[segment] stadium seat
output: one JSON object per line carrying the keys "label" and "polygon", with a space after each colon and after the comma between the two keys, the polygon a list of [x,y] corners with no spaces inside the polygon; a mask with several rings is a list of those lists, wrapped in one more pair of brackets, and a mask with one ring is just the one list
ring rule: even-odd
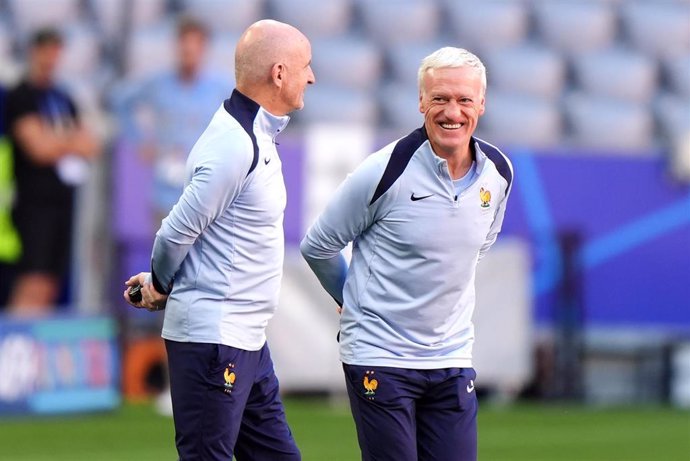
{"label": "stadium seat", "polygon": [[108,42],[119,39],[124,28],[126,16],[125,15],[125,0],[88,0],[88,3],[102,36],[106,38]]}
{"label": "stadium seat", "polygon": [[587,0],[552,0],[534,2],[536,26],[543,42],[557,49],[567,53],[579,53],[607,47],[616,36],[616,16],[613,6],[606,2]]}
{"label": "stadium seat", "polygon": [[485,136],[489,142],[507,146],[513,146],[546,147],[558,145],[562,139],[562,121],[558,103],[554,101],[525,94],[494,91],[490,88],[486,96],[486,110],[484,116],[480,118],[481,136]]}
{"label": "stadium seat", "polygon": [[655,57],[669,57],[683,55],[690,52],[690,2],[666,1],[644,2],[636,1],[623,2],[621,14],[626,34],[636,48]]}
{"label": "stadium seat", "polygon": [[305,96],[305,106],[303,110],[293,113],[297,122],[304,123],[327,122],[360,123],[367,125],[375,125],[378,121],[378,113],[376,101],[368,92],[349,89],[337,86],[328,86],[324,83],[307,88]]}
{"label": "stadium seat", "polygon": [[173,25],[167,21],[152,27],[146,27],[133,32],[129,37],[129,41],[126,48],[124,71],[127,79],[136,79],[151,75],[172,66],[174,61],[174,50],[175,42]]}
{"label": "stadium seat", "polygon": [[419,127],[423,124],[423,116],[419,111],[419,95],[416,82],[409,82],[390,82],[383,85],[379,91],[379,98],[384,124],[389,127],[394,129],[396,134],[401,135]]}
{"label": "stadium seat", "polygon": [[440,29],[440,12],[436,1],[420,0],[378,0],[374,1],[358,0],[357,3],[359,12],[368,35],[379,43],[386,45],[402,43],[426,42],[432,40]]}
{"label": "stadium seat", "polygon": [[[152,27],[166,19],[168,0],[147,0],[145,1],[139,1],[125,2],[125,17],[131,26],[131,30],[137,30],[146,27]],[[121,1],[119,0],[109,0],[112,1]]]}
{"label": "stadium seat", "polygon": [[671,88],[680,95],[690,98],[690,52],[684,56],[668,59],[665,66],[666,74]]}
{"label": "stadium seat", "polygon": [[451,30],[461,44],[475,52],[515,45],[520,42],[526,37],[529,30],[529,22],[528,9],[522,1],[508,0],[444,0],[444,7],[447,12]]}
{"label": "stadium seat", "polygon": [[399,44],[390,48],[387,54],[388,59],[391,69],[393,80],[403,82],[410,82],[416,85],[418,76],[418,70],[423,59],[427,56],[443,46],[448,46],[448,43],[437,41],[432,42],[404,44]]}
{"label": "stadium seat", "polygon": [[671,141],[676,138],[690,135],[690,95],[682,98],[670,93],[662,93],[654,100],[654,109],[659,128],[661,134]]}
{"label": "stadium seat", "polygon": [[566,82],[566,64],[561,55],[541,45],[533,43],[516,47],[496,49],[486,53],[484,61],[487,68],[487,75],[490,87],[503,91],[514,92],[554,99],[559,97]]}
{"label": "stadium seat", "polygon": [[564,98],[565,110],[572,132],[571,142],[578,147],[603,148],[613,149],[625,153],[628,149],[631,154],[651,147],[654,140],[654,123],[652,115],[647,105],[637,103],[607,99],[597,95],[590,95],[575,91]]}
{"label": "stadium seat", "polygon": [[261,19],[263,11],[263,0],[181,0],[182,11],[190,14],[200,19],[217,32],[240,33],[253,22]]}
{"label": "stadium seat", "polygon": [[73,22],[77,21],[80,15],[80,0],[51,0],[49,4],[42,0],[7,0],[7,5],[13,14],[15,27],[22,41],[27,35],[37,28],[49,26],[54,27],[62,27]]}
{"label": "stadium seat", "polygon": [[218,73],[223,78],[225,78],[234,85],[235,80],[234,69],[235,71],[234,54],[236,45],[239,38],[239,34],[233,33],[219,33],[213,35],[208,47],[206,58],[207,68],[212,72]]}
{"label": "stadium seat", "polygon": [[573,65],[576,83],[580,88],[590,93],[607,97],[643,103],[649,102],[654,95],[658,85],[658,69],[656,63],[644,55],[625,49],[612,48],[581,55],[574,58]]}
{"label": "stadium seat", "polygon": [[65,45],[59,68],[59,74],[65,78],[88,77],[101,70],[100,51],[100,40],[94,28],[84,23],[71,26],[64,30],[65,38]]}
{"label": "stadium seat", "polygon": [[318,37],[328,37],[343,34],[347,32],[351,23],[353,9],[351,0],[292,0],[288,2],[281,0],[272,0],[269,4],[269,11],[275,14],[275,17],[298,28],[311,39]]}
{"label": "stadium seat", "polygon": [[382,57],[378,48],[370,42],[355,37],[341,37],[343,38],[322,39],[314,41],[312,47],[312,67],[319,84],[336,85],[358,89],[369,90],[378,84],[382,74]]}

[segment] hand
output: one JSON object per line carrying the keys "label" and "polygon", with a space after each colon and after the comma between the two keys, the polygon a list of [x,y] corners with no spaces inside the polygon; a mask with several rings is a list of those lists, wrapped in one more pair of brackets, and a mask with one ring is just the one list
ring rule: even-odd
{"label": "hand", "polygon": [[[144,308],[151,312],[157,311],[165,309],[168,296],[158,293],[151,282],[150,273],[143,272],[131,277],[124,283],[127,287],[124,292],[123,295],[127,303],[137,308]],[[141,285],[142,300],[137,303],[132,302],[129,298],[128,292],[129,288],[137,285]]]}

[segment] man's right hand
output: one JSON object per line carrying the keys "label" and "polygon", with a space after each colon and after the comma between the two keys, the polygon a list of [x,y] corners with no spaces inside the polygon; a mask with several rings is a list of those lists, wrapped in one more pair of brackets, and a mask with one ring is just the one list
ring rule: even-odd
{"label": "man's right hand", "polygon": [[[151,312],[165,309],[168,296],[158,293],[152,283],[150,273],[143,272],[129,278],[125,283],[127,287],[123,294],[125,301],[129,304],[137,308],[144,308]],[[132,302],[129,297],[129,288],[140,284],[141,288],[142,300],[139,302]]]}

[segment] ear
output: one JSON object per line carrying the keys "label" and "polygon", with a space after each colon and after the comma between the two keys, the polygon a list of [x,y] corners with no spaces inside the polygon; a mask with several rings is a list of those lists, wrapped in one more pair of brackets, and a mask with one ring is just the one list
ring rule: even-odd
{"label": "ear", "polygon": [[277,63],[272,66],[271,71],[271,77],[273,84],[277,86],[278,88],[282,88],[283,83],[285,74],[285,66],[281,63]]}
{"label": "ear", "polygon": [[419,112],[421,113],[425,113],[425,108],[423,104],[423,97],[422,92],[420,89],[419,96]]}
{"label": "ear", "polygon": [[484,114],[485,110],[485,98],[486,97],[482,96],[480,103],[479,111],[478,112],[479,116],[481,116]]}

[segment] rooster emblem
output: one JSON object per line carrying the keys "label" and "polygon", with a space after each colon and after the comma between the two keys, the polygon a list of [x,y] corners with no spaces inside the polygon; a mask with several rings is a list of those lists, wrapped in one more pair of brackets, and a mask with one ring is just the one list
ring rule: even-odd
{"label": "rooster emblem", "polygon": [[482,187],[480,190],[481,207],[483,208],[487,208],[490,206],[491,196],[491,192],[488,190],[486,190]]}
{"label": "rooster emblem", "polygon": [[234,371],[231,371],[231,367],[227,367],[225,370],[224,375],[225,385],[224,383],[225,388],[229,390],[233,388],[236,378]]}
{"label": "rooster emblem", "polygon": [[[367,376],[366,374],[363,381],[364,388],[366,389],[365,395],[371,396],[375,395],[375,392],[378,386],[378,382],[377,380],[372,378],[370,381],[368,374]],[[372,372],[367,372],[367,374],[371,373],[372,374],[374,373]]]}

